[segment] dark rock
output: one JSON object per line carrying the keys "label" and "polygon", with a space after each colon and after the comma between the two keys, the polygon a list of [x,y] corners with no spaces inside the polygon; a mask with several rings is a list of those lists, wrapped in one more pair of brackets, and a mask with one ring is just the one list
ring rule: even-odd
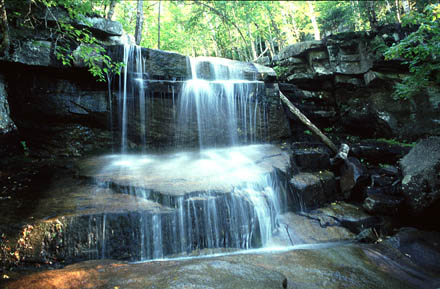
{"label": "dark rock", "polygon": [[36,66],[58,66],[57,62],[54,60],[53,51],[53,45],[50,41],[38,40],[27,40],[29,41],[16,42],[12,42],[12,49],[13,53],[9,54],[8,58],[0,58],[0,60],[6,60],[4,61],[19,63],[27,65]]}
{"label": "dark rock", "polygon": [[368,105],[366,105],[358,109],[357,107],[350,106],[349,110],[343,117],[340,121],[341,125],[347,133],[358,136],[366,138],[377,137],[388,138],[392,138],[394,129],[396,127],[395,123],[390,116],[386,116],[386,113],[377,111],[376,109]]}
{"label": "dark rock", "polygon": [[390,176],[375,174],[371,174],[370,178],[371,182],[371,186],[382,187],[392,186],[396,181],[396,177],[394,176]]}
{"label": "dark rock", "polygon": [[333,173],[329,171],[319,171],[321,172],[312,173],[302,172],[293,176],[290,182],[292,189],[293,199],[297,201],[296,209],[305,210],[315,208],[327,202],[338,199],[335,178]]}
{"label": "dark rock", "polygon": [[440,272],[440,233],[432,231],[422,231],[414,228],[410,228],[403,228],[395,235],[385,241],[385,244],[397,249],[414,263],[436,273],[437,277]]}
{"label": "dark rock", "polygon": [[22,151],[22,147],[20,147],[18,136],[17,128],[14,122],[11,117],[10,112],[5,82],[2,74],[0,72],[0,156],[3,156],[11,154],[19,153]]}
{"label": "dark rock", "polygon": [[292,156],[291,161],[293,165],[297,169],[301,171],[310,171],[329,170],[330,166],[329,152],[324,147],[311,145],[305,146],[304,144],[296,143],[292,143]]}
{"label": "dark rock", "polygon": [[379,169],[379,173],[386,176],[398,177],[400,173],[399,168],[389,165],[385,165],[387,166],[384,166]]}
{"label": "dark rock", "polygon": [[279,53],[278,58],[280,60],[289,59],[287,58],[294,57],[298,57],[303,55],[307,50],[322,49],[324,44],[320,41],[303,41],[305,42],[300,42],[286,47]]}
{"label": "dark rock", "polygon": [[346,198],[348,198],[351,190],[355,188],[355,186],[363,182],[367,179],[366,171],[364,167],[357,158],[349,157],[344,163],[340,170],[341,172],[340,187]]}
{"label": "dark rock", "polygon": [[[343,33],[326,37],[323,41],[303,42],[286,47],[277,58],[277,65],[285,69],[285,73],[280,76],[280,81],[295,85],[302,91],[293,91],[289,88],[287,94],[296,100],[295,106],[301,104],[301,110],[321,127],[332,127],[339,131],[365,138],[392,138],[412,140],[428,135],[439,135],[440,131],[439,121],[440,99],[439,87],[434,85],[422,90],[410,100],[397,101],[391,97],[396,83],[401,82],[403,75],[408,72],[407,67],[398,61],[384,61],[382,55],[376,54],[376,48],[371,45],[375,37],[383,38],[387,45],[391,46],[395,41],[406,35],[399,32],[391,33],[387,30],[386,35],[381,35],[381,31],[374,33],[367,32]],[[316,98],[303,98],[304,91],[317,95],[325,93],[331,95],[332,102],[324,104],[316,102]],[[317,115],[312,111],[319,111],[326,112]],[[282,85],[281,90],[285,89],[287,85]]]}
{"label": "dark rock", "polygon": [[400,162],[403,174],[402,187],[402,191],[410,208],[412,213],[418,214],[436,203],[440,198],[440,137],[431,137],[421,140]]}
{"label": "dark rock", "polygon": [[303,215],[319,220],[321,226],[343,226],[347,228],[356,234],[367,228],[379,226],[382,222],[382,219],[371,215],[367,213],[360,207],[350,204],[343,202],[336,202],[338,203],[333,203],[325,207],[317,209],[313,211],[307,213],[303,213]]}
{"label": "dark rock", "polygon": [[123,28],[121,23],[104,18],[100,17],[86,17],[75,25],[89,29],[96,34],[102,37],[117,36],[123,36]]}
{"label": "dark rock", "polygon": [[122,24],[118,22],[110,20],[105,18],[93,16],[82,16],[80,20],[71,20],[68,14],[68,11],[63,7],[56,6],[48,7],[38,7],[34,8],[33,15],[39,20],[45,23],[50,23],[50,24],[63,20],[79,28],[86,28],[93,32],[96,35],[102,38],[113,36],[122,36],[123,32]]}
{"label": "dark rock", "polygon": [[379,237],[372,228],[368,228],[363,230],[357,235],[356,236],[356,240],[360,242],[368,243],[372,243],[378,240]]}
{"label": "dark rock", "polygon": [[410,151],[411,147],[405,145],[401,145],[397,143],[391,143],[379,140],[364,140],[358,143],[352,144],[351,149],[351,154],[359,159],[363,159],[368,162],[372,164],[384,164],[382,163],[394,164],[405,155]]}
{"label": "dark rock", "polygon": [[372,214],[385,215],[396,215],[401,211],[403,201],[403,197],[399,196],[392,196],[380,193],[375,193],[369,192],[366,199],[364,200],[363,207],[366,211]]}

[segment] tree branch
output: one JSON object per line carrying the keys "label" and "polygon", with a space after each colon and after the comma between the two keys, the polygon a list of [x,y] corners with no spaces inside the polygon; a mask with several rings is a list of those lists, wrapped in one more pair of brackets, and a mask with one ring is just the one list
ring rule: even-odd
{"label": "tree branch", "polygon": [[9,38],[9,28],[7,15],[6,8],[4,0],[0,0],[0,26],[2,29],[3,34],[3,38],[0,44],[0,52],[4,52],[5,55],[7,55],[9,50],[10,43]]}
{"label": "tree branch", "polygon": [[279,91],[281,100],[285,103],[291,112],[306,126],[321,139],[323,143],[327,145],[334,153],[338,153],[338,149],[335,144],[316,127],[305,115],[301,113],[299,109],[295,107],[281,91]]}

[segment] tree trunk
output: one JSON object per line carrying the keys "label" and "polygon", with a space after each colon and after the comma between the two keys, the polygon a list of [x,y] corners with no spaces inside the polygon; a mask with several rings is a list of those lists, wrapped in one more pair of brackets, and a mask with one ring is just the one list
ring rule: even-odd
{"label": "tree trunk", "polygon": [[298,26],[294,17],[295,17],[295,8],[293,5],[293,3],[289,3],[291,4],[291,9],[288,10],[286,14],[286,18],[290,20],[291,28],[291,30],[295,36],[297,42],[298,41],[300,40],[300,33],[298,27]]}
{"label": "tree trunk", "polygon": [[116,0],[111,0],[108,13],[107,14],[107,19],[112,20],[112,18],[114,14],[116,4]]}
{"label": "tree trunk", "polygon": [[275,45],[274,45],[272,32],[270,26],[268,26],[269,34],[269,42],[271,47],[270,48],[274,55],[276,54],[276,52]]}
{"label": "tree trunk", "polygon": [[399,0],[395,0],[396,10],[396,14],[398,22],[399,23],[401,23],[400,5]]}
{"label": "tree trunk", "polygon": [[410,13],[410,5],[409,0],[402,0],[402,4],[403,8],[405,14]]}
{"label": "tree trunk", "polygon": [[292,104],[284,94],[280,91],[280,97],[282,101],[286,104],[289,109],[303,124],[320,138],[324,144],[326,144],[334,153],[338,153],[338,149],[335,144],[316,127],[305,115],[301,113],[301,111]]}
{"label": "tree trunk", "polygon": [[160,0],[158,6],[159,4],[158,9],[158,31],[157,46],[159,50],[160,48],[160,23],[161,7],[161,0]]}
{"label": "tree trunk", "polygon": [[373,1],[368,1],[367,3],[366,1],[368,16],[370,24],[370,28],[374,31],[377,31],[378,23],[375,10],[375,2]]}
{"label": "tree trunk", "polygon": [[273,50],[272,49],[270,42],[267,40],[265,40],[266,47],[270,48],[269,49],[269,52],[271,56],[271,58],[272,60],[275,54]]}
{"label": "tree trunk", "polygon": [[0,27],[3,34],[3,38],[0,44],[0,53],[4,53],[6,56],[8,53],[10,44],[9,37],[9,29],[8,20],[7,16],[5,3],[4,0],[0,0]]}
{"label": "tree trunk", "polygon": [[355,25],[355,30],[361,30],[362,28],[361,20],[362,21],[360,6],[359,1],[350,0],[351,5],[353,12],[356,16]]}
{"label": "tree trunk", "polygon": [[258,58],[254,40],[251,33],[250,26],[252,24],[248,23],[248,33],[250,41],[252,53],[252,56],[254,60]]}
{"label": "tree trunk", "polygon": [[269,6],[266,6],[266,9],[268,13],[269,17],[271,21],[271,25],[272,25],[274,30],[276,41],[278,45],[278,51],[280,51],[283,45],[281,37],[281,33],[279,28],[275,21]]}
{"label": "tree trunk", "polygon": [[143,20],[143,0],[137,0],[137,15],[136,19],[135,36],[135,41],[136,45],[140,45],[141,40],[142,36]]}
{"label": "tree trunk", "polygon": [[312,2],[313,1],[307,1],[309,7],[310,19],[312,23],[314,31],[314,36],[315,40],[320,40],[320,32],[317,23],[315,14],[314,9]]}

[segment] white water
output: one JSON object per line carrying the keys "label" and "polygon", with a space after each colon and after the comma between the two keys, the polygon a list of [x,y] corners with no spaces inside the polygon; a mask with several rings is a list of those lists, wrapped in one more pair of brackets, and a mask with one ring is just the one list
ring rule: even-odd
{"label": "white water", "polygon": [[121,134],[121,153],[127,153],[128,135],[130,132],[129,121],[138,109],[138,114],[140,126],[139,131],[142,147],[145,148],[146,142],[146,95],[145,78],[147,78],[145,71],[145,65],[140,46],[136,46],[125,44],[124,47],[124,54],[123,58],[124,64],[119,83],[118,105],[119,109],[119,119]]}
{"label": "white water", "polygon": [[[248,249],[267,245],[274,231],[285,196],[281,197],[268,170],[261,167],[255,161],[264,159],[268,145],[237,146],[243,143],[255,143],[258,135],[264,134],[265,121],[261,116],[265,116],[264,108],[260,106],[258,97],[264,90],[264,82],[244,79],[242,72],[226,61],[213,58],[188,59],[193,79],[185,81],[177,100],[172,100],[177,106],[177,142],[185,143],[187,138],[198,137],[199,150],[192,152],[180,152],[160,155],[146,154],[147,132],[147,105],[153,103],[147,96],[145,64],[140,47],[124,45],[124,67],[119,83],[118,103],[119,107],[119,124],[121,131],[121,154],[108,156],[100,174],[107,176],[110,182],[122,182],[121,192],[129,194],[158,203],[166,208],[166,213],[140,212],[132,226],[131,230],[134,237],[133,254],[142,260],[159,259],[171,254],[190,253],[195,250],[222,248]],[[105,251],[108,233],[112,230],[106,228],[105,216],[102,223],[101,257],[108,257]],[[143,154],[128,154],[130,140],[136,139],[141,145]],[[221,145],[228,147],[214,148]]]}
{"label": "white water", "polygon": [[252,80],[244,80],[242,72],[230,63],[217,58],[198,57],[189,59],[189,64],[191,68],[192,78],[184,83],[178,106],[179,115],[178,122],[178,142],[184,142],[194,124],[197,123],[197,132],[200,149],[221,145],[236,145],[240,143],[256,143],[256,136],[264,134],[263,130],[258,128],[257,124],[264,127],[264,120],[257,118],[259,110],[265,108],[259,106],[258,96],[264,88],[264,82]]}

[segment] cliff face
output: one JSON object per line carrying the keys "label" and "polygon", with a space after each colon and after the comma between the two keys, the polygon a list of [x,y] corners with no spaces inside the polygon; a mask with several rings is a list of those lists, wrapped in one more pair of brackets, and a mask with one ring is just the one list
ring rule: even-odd
{"label": "cliff face", "polygon": [[390,30],[375,34],[363,32],[355,33],[344,33],[328,37],[321,41],[311,41],[299,43],[285,48],[278,56],[276,63],[282,73],[280,88],[312,121],[323,127],[332,127],[343,133],[368,138],[393,138],[413,140],[426,135],[440,135],[440,91],[438,87],[429,87],[409,100],[394,100],[392,96],[394,84],[409,72],[406,67],[398,61],[384,61],[378,50],[379,44],[385,44],[389,46],[406,35],[400,29]]}
{"label": "cliff face", "polygon": [[[33,32],[23,28],[11,26],[11,47],[8,54],[0,55],[0,140],[3,145],[0,154],[12,153],[11,146],[17,150],[30,149],[30,153],[43,157],[61,157],[80,156],[89,152],[100,150],[110,151],[112,147],[119,146],[119,124],[110,125],[110,120],[118,120],[118,91],[120,83],[118,76],[114,76],[110,84],[96,82],[80,59],[75,60],[70,67],[63,66],[54,55],[55,43],[47,29],[54,25],[54,19],[43,14],[37,17],[48,24],[37,27]],[[164,51],[142,48],[142,58],[148,78],[147,91],[151,104],[146,112],[150,118],[147,125],[148,137],[148,145],[152,147],[169,147],[175,145],[175,128],[176,102],[184,80],[191,79],[191,70],[187,56]],[[247,79],[265,81],[265,87],[262,93],[268,108],[266,112],[269,120],[269,131],[274,131],[264,140],[271,141],[278,141],[289,137],[289,128],[274,86],[275,74],[273,70],[256,64],[244,63],[235,61],[231,64],[241,70]],[[122,62],[125,36],[119,23],[100,18],[89,18],[92,25],[90,29],[105,48],[115,62]],[[211,79],[213,73],[207,64],[200,77]],[[137,145],[136,137],[130,140],[133,148]],[[75,23],[75,27],[82,27],[83,23]],[[60,10],[52,13],[64,13]],[[79,48],[72,46],[72,51]]]}

